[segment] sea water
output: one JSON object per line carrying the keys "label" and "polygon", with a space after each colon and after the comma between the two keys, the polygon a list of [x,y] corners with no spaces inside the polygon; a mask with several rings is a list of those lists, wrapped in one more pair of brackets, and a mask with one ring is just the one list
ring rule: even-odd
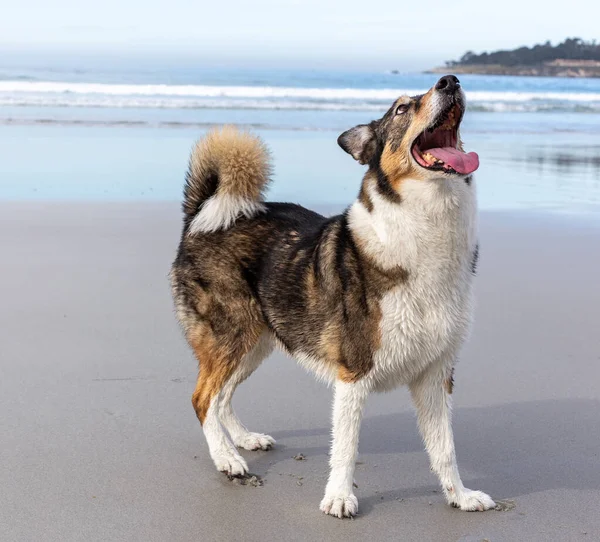
{"label": "sea water", "polygon": [[[179,200],[189,152],[195,140],[212,124],[234,123],[258,132],[272,148],[276,171],[269,198],[311,205],[326,204],[344,205],[355,198],[364,169],[337,147],[336,138],[343,130],[379,117],[400,94],[420,94],[432,86],[440,75],[292,70],[208,69],[187,63],[153,66],[148,62],[142,67],[135,65],[77,67],[53,64],[0,66],[0,197],[4,199],[98,199]],[[600,207],[600,80],[460,75],[469,106],[462,131],[466,149],[478,152],[482,163],[478,174],[480,204],[483,209],[529,209],[594,214]]]}

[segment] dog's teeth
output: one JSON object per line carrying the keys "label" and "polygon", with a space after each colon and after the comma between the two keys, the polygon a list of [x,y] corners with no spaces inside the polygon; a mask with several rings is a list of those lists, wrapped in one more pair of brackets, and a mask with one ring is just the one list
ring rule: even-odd
{"label": "dog's teeth", "polygon": [[427,152],[422,155],[425,160],[426,160],[428,164],[432,165],[436,163],[439,160],[433,156],[433,155]]}

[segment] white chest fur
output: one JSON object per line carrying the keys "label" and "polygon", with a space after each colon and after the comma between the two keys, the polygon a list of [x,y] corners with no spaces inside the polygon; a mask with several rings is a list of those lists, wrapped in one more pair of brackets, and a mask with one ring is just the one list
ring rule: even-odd
{"label": "white chest fur", "polygon": [[407,180],[402,182],[402,204],[392,203],[370,188],[373,210],[369,213],[359,201],[351,207],[349,218],[350,226],[371,258],[387,270],[401,265],[408,273],[408,280],[384,295],[381,301],[382,319],[380,324],[381,346],[375,356],[374,367],[369,377],[375,389],[388,389],[409,382],[429,364],[455,356],[468,332],[471,318],[471,286],[472,282],[471,263],[476,241],[476,195],[474,181],[467,185],[462,179],[431,182]]}

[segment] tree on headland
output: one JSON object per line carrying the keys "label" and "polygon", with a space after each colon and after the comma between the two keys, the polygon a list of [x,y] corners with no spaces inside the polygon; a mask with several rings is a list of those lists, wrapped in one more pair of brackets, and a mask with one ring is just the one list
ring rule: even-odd
{"label": "tree on headland", "polygon": [[485,52],[478,54],[468,50],[458,61],[447,61],[445,66],[492,65],[514,66],[521,65],[536,65],[560,59],[565,60],[585,60],[600,61],[600,47],[595,40],[585,42],[582,38],[569,38],[554,47],[548,40],[543,44],[537,44],[532,47],[523,46],[513,50],[502,50],[489,53]]}

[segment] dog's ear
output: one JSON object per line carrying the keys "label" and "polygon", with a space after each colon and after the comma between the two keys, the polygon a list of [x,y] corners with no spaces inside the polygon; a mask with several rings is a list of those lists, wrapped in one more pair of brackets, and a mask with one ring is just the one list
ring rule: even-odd
{"label": "dog's ear", "polygon": [[376,137],[373,123],[366,125],[359,125],[346,131],[339,136],[337,141],[341,148],[361,164],[367,164],[374,156],[376,149]]}

